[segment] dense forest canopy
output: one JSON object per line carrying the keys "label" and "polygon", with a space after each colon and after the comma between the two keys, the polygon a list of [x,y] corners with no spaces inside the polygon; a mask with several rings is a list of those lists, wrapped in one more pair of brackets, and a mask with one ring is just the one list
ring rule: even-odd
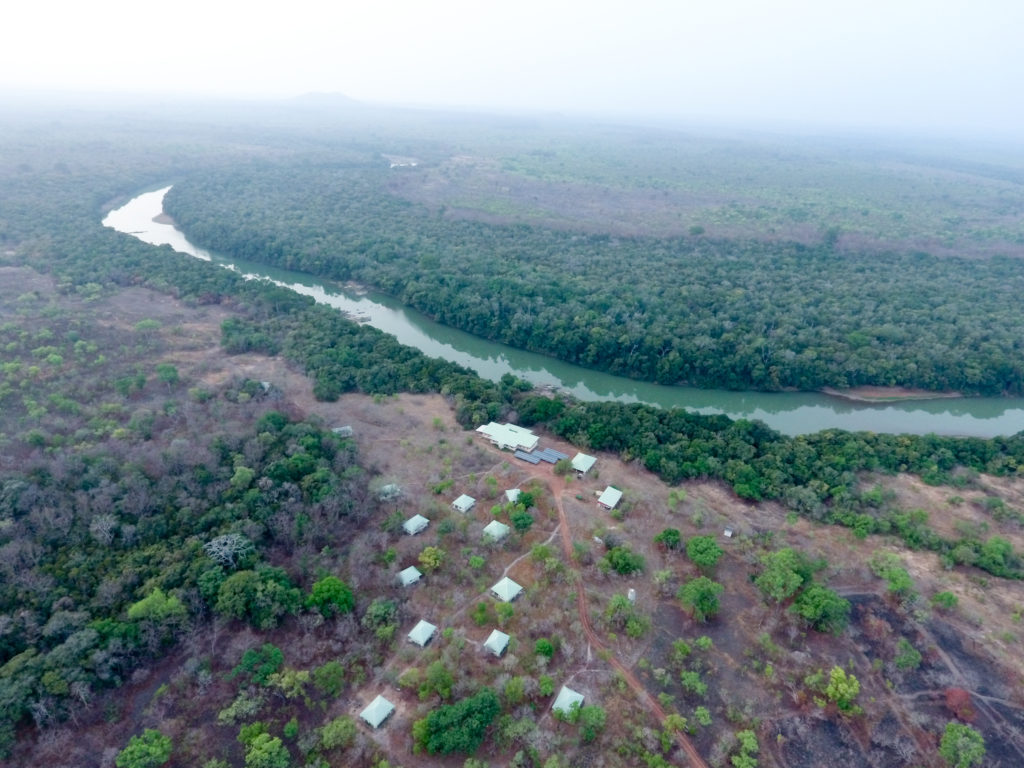
{"label": "dense forest canopy", "polygon": [[[422,167],[395,167],[381,154],[355,152],[342,141],[338,149],[192,174],[169,192],[164,205],[194,242],[226,254],[374,287],[442,322],[483,337],[612,373],[665,384],[764,390],[900,386],[984,394],[1021,394],[1024,389],[1024,358],[1019,344],[1024,330],[1012,298],[1024,287],[1024,267],[1018,256],[1020,198],[1017,181],[1000,181],[999,194],[983,202],[1002,211],[997,254],[979,260],[965,242],[956,247],[965,255],[941,257],[907,247],[898,237],[891,248],[842,243],[850,210],[808,242],[800,242],[800,228],[766,227],[758,236],[721,236],[694,225],[685,234],[659,237],[598,231],[591,221],[579,229],[552,225],[550,211],[531,217],[515,211],[481,217],[405,199],[422,195],[439,177],[477,180],[486,173],[474,164],[440,160]],[[573,164],[561,156],[550,159],[563,175],[576,173],[592,196],[639,182],[620,169],[617,152],[628,154],[637,138],[629,136],[596,147],[607,154]],[[781,170],[821,160],[788,156],[777,162]],[[536,175],[544,158],[524,151],[522,162]],[[836,173],[834,194],[847,194],[842,173]],[[607,163],[597,188],[591,175],[600,161]],[[511,202],[538,199],[523,192]],[[861,169],[857,181],[870,182],[871,176]],[[543,194],[557,198],[557,185]],[[575,187],[563,194],[585,194]]]}

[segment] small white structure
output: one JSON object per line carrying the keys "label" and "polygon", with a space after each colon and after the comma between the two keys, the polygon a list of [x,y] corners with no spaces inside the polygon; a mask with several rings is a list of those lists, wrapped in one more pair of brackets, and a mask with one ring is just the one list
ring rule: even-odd
{"label": "small white structure", "polygon": [[496,541],[500,541],[506,537],[511,530],[509,526],[500,522],[501,521],[494,520],[487,525],[483,530],[484,535]]}
{"label": "small white structure", "polygon": [[530,430],[511,424],[500,424],[491,422],[477,428],[477,432],[486,436],[492,443],[503,449],[510,450],[520,449],[529,453],[535,449],[539,441],[539,437],[533,434]]}
{"label": "small white structure", "polygon": [[504,633],[495,628],[484,643],[483,647],[492,654],[497,657],[501,657],[509,644],[510,638],[508,634]]}
{"label": "small white structure", "polygon": [[340,437],[351,437],[354,435],[354,431],[353,427],[349,425],[344,426],[336,427],[332,429],[332,433]]}
{"label": "small white structure", "polygon": [[422,515],[417,514],[403,522],[403,529],[407,535],[415,535],[421,532],[427,528],[430,521]]}
{"label": "small white structure", "polygon": [[398,575],[399,581],[402,586],[409,586],[419,581],[422,577],[422,573],[415,566],[411,566],[401,571]]}
{"label": "small white structure", "polygon": [[408,639],[412,642],[422,647],[426,646],[433,637],[437,630],[436,626],[424,620],[420,620],[417,624],[408,634]]}
{"label": "small white structure", "polygon": [[734,532],[732,528],[725,528],[723,532],[723,535],[727,538],[732,538],[734,534]]}
{"label": "small white structure", "polygon": [[622,498],[622,491],[612,487],[608,486],[598,499],[598,504],[607,509],[610,510],[614,509]]}
{"label": "small white structure", "polygon": [[627,598],[630,603],[635,605],[637,598],[637,591],[633,588],[629,588],[627,592]]}
{"label": "small white structure", "polygon": [[392,483],[381,486],[378,492],[378,499],[382,501],[387,501],[401,497],[402,493],[400,486],[396,484]]}
{"label": "small white structure", "polygon": [[475,504],[475,499],[465,494],[461,494],[452,504],[452,507],[459,512],[466,513],[470,511]]}
{"label": "small white structure", "polygon": [[505,491],[506,500],[510,503],[515,503],[518,499],[521,491],[517,488],[511,489]]}
{"label": "small white structure", "polygon": [[361,718],[374,729],[378,728],[394,711],[395,706],[380,694],[359,714]]}
{"label": "small white structure", "polygon": [[591,456],[578,452],[571,462],[573,470],[582,475],[587,473],[593,467],[596,462],[596,457]]}
{"label": "small white structure", "polygon": [[584,699],[582,694],[568,687],[563,685],[552,706],[552,710],[559,713],[567,716],[571,714],[571,709],[574,704],[582,707]]}
{"label": "small white structure", "polygon": [[504,602],[513,602],[523,591],[523,587],[508,577],[504,577],[491,588],[491,592],[495,597]]}

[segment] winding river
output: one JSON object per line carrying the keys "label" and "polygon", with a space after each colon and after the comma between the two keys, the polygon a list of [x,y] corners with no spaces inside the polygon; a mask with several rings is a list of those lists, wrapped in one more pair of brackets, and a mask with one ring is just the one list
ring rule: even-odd
{"label": "winding river", "polygon": [[459,363],[494,381],[509,372],[534,384],[558,388],[582,400],[611,400],[646,403],[663,407],[679,406],[703,413],[723,413],[733,418],[757,419],[788,435],[807,434],[831,428],[892,433],[940,434],[988,437],[1013,434],[1024,429],[1024,398],[956,398],[880,404],[856,403],[816,393],[778,393],[738,392],[662,386],[601,373],[489,341],[438,324],[387,297],[370,292],[351,291],[312,276],[222,257],[194,246],[172,224],[161,221],[163,199],[170,187],[141,194],[107,215],[102,224],[154,245],[169,245],[176,251],[221,265],[252,279],[266,279],[329,305],[394,336],[404,344],[418,348],[426,354]]}

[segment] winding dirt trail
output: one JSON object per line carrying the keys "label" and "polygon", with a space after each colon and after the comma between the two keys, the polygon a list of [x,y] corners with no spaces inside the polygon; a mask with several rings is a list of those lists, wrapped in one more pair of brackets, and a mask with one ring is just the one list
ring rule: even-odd
{"label": "winding dirt trail", "polygon": [[[598,651],[605,651],[603,656],[628,685],[647,710],[657,717],[659,723],[664,723],[668,716],[660,704],[644,687],[629,668],[622,664],[604,644],[594,630],[591,624],[587,604],[585,588],[582,578],[576,578],[577,603],[580,620],[589,643]],[[568,486],[564,478],[537,473],[532,476],[549,484],[553,492],[559,515],[559,527],[564,555],[568,566],[579,576],[579,570],[573,567],[573,556],[572,537],[568,518],[563,505],[563,496],[567,491]],[[685,734],[677,731],[675,735],[676,741],[687,757],[692,768],[708,768],[707,764],[696,750]]]}

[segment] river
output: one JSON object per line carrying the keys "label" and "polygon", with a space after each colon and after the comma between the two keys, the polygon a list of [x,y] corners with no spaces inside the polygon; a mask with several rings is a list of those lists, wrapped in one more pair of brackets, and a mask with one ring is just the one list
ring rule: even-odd
{"label": "river", "polygon": [[456,362],[493,381],[509,372],[536,385],[555,387],[581,400],[615,400],[628,403],[641,402],[663,407],[681,406],[704,414],[723,413],[733,418],[758,419],[786,435],[808,434],[831,428],[892,433],[963,435],[986,437],[1012,434],[1024,429],[1024,398],[956,398],[880,404],[856,403],[817,393],[777,393],[739,392],[663,386],[605,374],[485,340],[439,324],[383,295],[348,289],[311,276],[219,256],[192,245],[172,224],[160,222],[163,199],[170,187],[143,193],[105,217],[102,224],[154,245],[169,245],[176,251],[232,269],[251,279],[266,279],[331,306],[396,337],[400,341],[433,356]]}

